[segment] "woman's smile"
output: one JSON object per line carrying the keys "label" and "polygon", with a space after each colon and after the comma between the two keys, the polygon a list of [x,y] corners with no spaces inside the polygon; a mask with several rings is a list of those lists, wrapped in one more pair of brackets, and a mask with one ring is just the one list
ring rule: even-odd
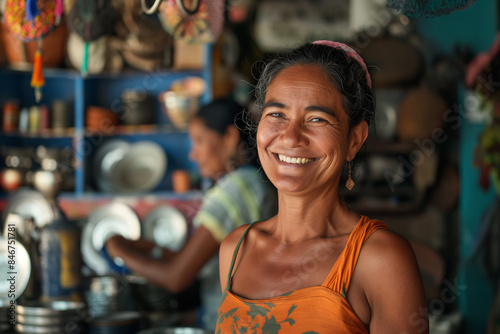
{"label": "woman's smile", "polygon": [[301,165],[309,164],[310,163],[314,161],[315,159],[300,157],[292,157],[280,154],[276,154],[276,155],[281,162],[284,162],[288,164]]}

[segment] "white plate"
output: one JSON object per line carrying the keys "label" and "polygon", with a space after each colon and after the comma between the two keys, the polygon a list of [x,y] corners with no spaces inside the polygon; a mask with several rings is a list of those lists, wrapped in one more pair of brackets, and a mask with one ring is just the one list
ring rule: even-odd
{"label": "white plate", "polygon": [[115,167],[111,176],[111,181],[117,190],[124,192],[142,192],[149,191],[155,188],[164,176],[167,166],[167,157],[165,152],[162,147],[155,143],[150,141],[139,141],[131,145],[124,158],[116,163]]}
{"label": "white plate", "polygon": [[109,267],[107,261],[102,257],[100,252],[106,240],[113,235],[121,235],[127,239],[136,240],[140,238],[140,222],[134,211],[126,205],[121,203],[116,202],[101,207],[91,213],[83,228],[82,235],[81,249],[83,259],[87,265],[99,275],[106,275],[109,271]]}
{"label": "white plate", "polygon": [[[7,206],[4,212],[2,221],[5,221],[9,213],[14,213],[24,218],[32,217],[34,220],[37,227],[41,228],[54,221],[57,216],[57,208],[50,202],[38,191],[30,189],[20,189],[11,196],[9,197]],[[23,226],[17,226],[19,234],[24,232]]]}
{"label": "white plate", "polygon": [[26,249],[19,241],[0,236],[0,307],[2,307],[10,305],[10,301],[19,298],[25,290],[29,280],[31,272],[31,265],[30,258]]}
{"label": "white plate", "polygon": [[94,176],[96,179],[97,186],[101,191],[108,192],[112,192],[116,191],[116,188],[111,181],[111,175],[113,175],[115,167],[119,161],[123,160],[130,147],[130,144],[123,140],[117,139],[113,139],[105,142],[97,149],[93,159],[93,166]]}
{"label": "white plate", "polygon": [[185,243],[188,236],[188,230],[187,221],[183,214],[175,207],[165,205],[153,209],[145,218],[143,222],[143,238],[153,241],[160,246],[175,252],[180,250]]}

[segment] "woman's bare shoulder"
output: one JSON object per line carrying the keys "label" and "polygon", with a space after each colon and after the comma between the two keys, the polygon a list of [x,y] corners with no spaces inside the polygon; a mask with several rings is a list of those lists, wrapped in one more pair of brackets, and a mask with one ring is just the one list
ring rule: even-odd
{"label": "woman's bare shoulder", "polygon": [[[373,233],[364,243],[355,269],[356,283],[361,288],[370,307],[370,328],[375,332],[397,332],[420,333],[427,329],[427,318],[425,314],[426,302],[422,279],[414,251],[407,239],[389,230],[381,229]],[[394,330],[386,330],[390,327]]]}
{"label": "woman's bare shoulder", "polygon": [[361,261],[361,265],[365,263],[371,267],[370,269],[375,270],[382,265],[397,265],[402,262],[406,263],[410,262],[411,263],[416,262],[413,250],[408,240],[402,236],[394,232],[387,229],[379,229],[372,234],[364,243],[358,261]]}
{"label": "woman's bare shoulder", "polygon": [[225,239],[222,242],[220,248],[221,246],[221,251],[229,251],[233,253],[238,243],[250,224],[247,224],[240,226],[227,235]]}

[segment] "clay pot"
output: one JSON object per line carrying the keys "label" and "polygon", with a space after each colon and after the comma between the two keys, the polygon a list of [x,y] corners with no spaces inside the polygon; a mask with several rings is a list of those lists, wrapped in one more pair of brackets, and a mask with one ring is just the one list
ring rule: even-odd
{"label": "clay pot", "polygon": [[86,111],[85,119],[85,123],[88,130],[94,131],[98,131],[108,133],[114,132],[114,127],[118,124],[119,120],[118,115],[111,110],[103,107],[95,106],[89,106]]}

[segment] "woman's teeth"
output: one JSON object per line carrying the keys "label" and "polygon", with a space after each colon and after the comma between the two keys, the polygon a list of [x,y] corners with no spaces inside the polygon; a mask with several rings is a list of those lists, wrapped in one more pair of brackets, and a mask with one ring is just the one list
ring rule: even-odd
{"label": "woman's teeth", "polygon": [[313,159],[301,158],[293,158],[282,155],[278,155],[280,161],[281,161],[293,164],[305,164],[313,161]]}

